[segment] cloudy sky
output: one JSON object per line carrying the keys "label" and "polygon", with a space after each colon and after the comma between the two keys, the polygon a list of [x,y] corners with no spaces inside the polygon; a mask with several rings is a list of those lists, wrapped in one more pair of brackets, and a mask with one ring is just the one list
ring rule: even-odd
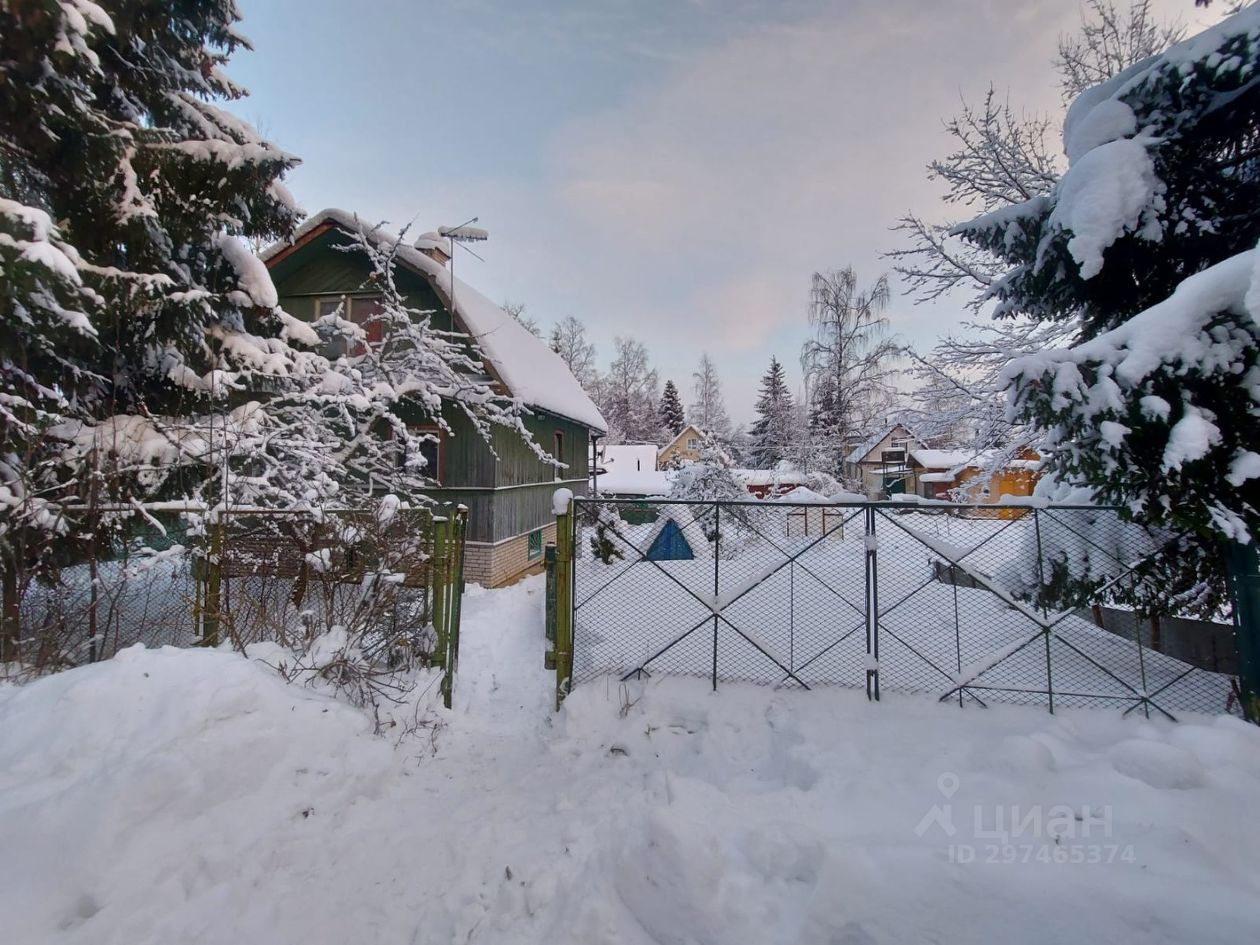
{"label": "cloudy sky", "polygon": [[[773,353],[783,360],[797,386],[811,272],[853,265],[864,284],[890,268],[882,254],[899,244],[889,227],[908,209],[942,217],[939,188],[925,179],[924,165],[950,148],[941,123],[993,83],[1029,112],[1060,113],[1052,66],[1057,38],[1080,22],[1078,0],[572,0],[523,4],[508,0],[237,0],[255,51],[234,57],[228,73],[252,92],[236,109],[304,162],[288,183],[308,212],[335,205],[398,226],[414,221],[416,232],[478,216],[492,239],[478,248],[485,262],[461,254],[458,274],[494,299],[520,301],[544,327],[570,313],[586,323],[605,365],[616,334],[637,337],[649,347],[663,379],[673,377],[688,399],[696,359],[707,350],[719,365],[732,418],[749,421],[758,380]],[[889,313],[895,332],[925,347],[962,318],[962,303],[917,306],[898,293]],[[1155,0],[1159,11],[1192,23],[1205,19],[1190,0]]]}

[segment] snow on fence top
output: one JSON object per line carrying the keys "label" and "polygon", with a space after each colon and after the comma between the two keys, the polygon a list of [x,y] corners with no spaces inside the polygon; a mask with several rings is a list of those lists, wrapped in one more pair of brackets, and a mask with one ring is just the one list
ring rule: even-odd
{"label": "snow on fence top", "polygon": [[[388,246],[398,242],[396,259],[407,268],[426,278],[447,306],[452,307],[452,288],[454,292],[453,309],[468,333],[480,347],[486,363],[514,396],[525,404],[580,423],[598,432],[607,433],[607,425],[599,411],[561,358],[516,319],[461,280],[454,280],[449,270],[414,247],[398,241],[395,235],[371,226],[347,211],[331,208],[312,214],[294,234],[294,242],[323,224],[330,223],[353,232],[372,233],[377,245]],[[266,261],[292,243],[275,244],[263,252],[262,257]]]}

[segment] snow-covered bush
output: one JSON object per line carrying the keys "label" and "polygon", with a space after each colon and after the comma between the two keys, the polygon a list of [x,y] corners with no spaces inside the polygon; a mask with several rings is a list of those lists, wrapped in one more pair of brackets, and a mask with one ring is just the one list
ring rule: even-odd
{"label": "snow-covered bush", "polygon": [[[706,433],[702,441],[699,460],[679,467],[669,497],[674,500],[715,503],[711,505],[699,505],[694,508],[695,519],[704,530],[710,541],[715,540],[718,526],[717,503],[747,501],[751,496],[732,471],[734,461],[714,436]],[[728,518],[739,518],[741,509],[730,508]]]}

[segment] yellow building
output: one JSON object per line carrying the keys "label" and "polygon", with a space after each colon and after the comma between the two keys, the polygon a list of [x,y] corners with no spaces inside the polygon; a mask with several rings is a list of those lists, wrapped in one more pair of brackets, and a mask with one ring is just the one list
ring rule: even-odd
{"label": "yellow building", "polygon": [[675,468],[688,462],[699,462],[704,440],[704,433],[694,425],[688,424],[678,435],[660,450],[657,459],[657,469]]}
{"label": "yellow building", "polygon": [[[910,451],[910,467],[916,493],[926,498],[992,505],[1000,503],[1004,497],[1030,497],[1040,476],[1040,457],[1034,450],[1026,449],[997,469],[991,470],[993,451],[915,449]],[[1004,507],[991,510],[977,509],[975,514],[1003,518],[1014,518],[1024,513],[1019,507]]]}

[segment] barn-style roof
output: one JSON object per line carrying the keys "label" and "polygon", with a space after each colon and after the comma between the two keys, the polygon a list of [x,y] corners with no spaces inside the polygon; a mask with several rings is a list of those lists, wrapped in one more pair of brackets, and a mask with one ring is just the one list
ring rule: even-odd
{"label": "barn-style roof", "polygon": [[[512,396],[519,398],[524,404],[576,422],[603,434],[608,428],[600,412],[557,353],[504,310],[461,280],[455,279],[447,268],[414,246],[399,243],[396,258],[398,263],[426,279],[448,310],[452,310],[460,327],[479,345],[487,367]],[[334,229],[372,233],[379,245],[393,245],[398,237],[365,223],[348,211],[330,208],[310,216],[288,241],[273,245],[260,254],[265,263],[273,264],[324,232]]]}

